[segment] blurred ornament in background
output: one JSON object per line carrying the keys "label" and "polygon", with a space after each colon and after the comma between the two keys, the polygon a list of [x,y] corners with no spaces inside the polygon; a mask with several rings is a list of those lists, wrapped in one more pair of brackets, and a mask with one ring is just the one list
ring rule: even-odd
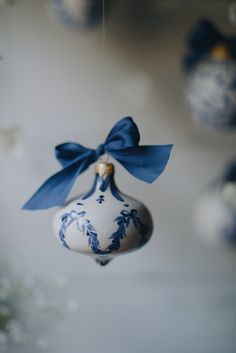
{"label": "blurred ornament in background", "polygon": [[236,247],[236,160],[228,166],[220,179],[208,187],[196,203],[194,211],[194,223],[196,231],[204,240],[212,244],[230,246]]}
{"label": "blurred ornament in background", "polygon": [[47,278],[37,277],[25,274],[18,266],[14,266],[1,261],[0,266],[0,352],[10,352],[21,349],[34,351],[38,348],[46,349],[50,341],[50,335],[56,331],[60,320],[65,318],[65,314],[74,312],[71,309],[71,301],[73,304],[73,309],[77,310],[74,298],[67,298],[66,289],[66,280],[61,277]]}
{"label": "blurred ornament in background", "polygon": [[215,26],[208,21],[204,20],[198,22],[189,35],[187,39],[187,52],[183,59],[183,65],[184,69],[188,74],[186,90],[186,100],[191,113],[195,121],[209,128],[227,131],[233,131],[236,127],[236,37],[229,37],[221,34]]}
{"label": "blurred ornament in background", "polygon": [[[56,17],[61,23],[70,28],[82,30],[91,28],[97,25],[102,22],[103,16],[103,0],[49,0],[50,8]],[[105,6],[104,10],[106,12],[107,2],[111,0],[104,1],[104,6]]]}

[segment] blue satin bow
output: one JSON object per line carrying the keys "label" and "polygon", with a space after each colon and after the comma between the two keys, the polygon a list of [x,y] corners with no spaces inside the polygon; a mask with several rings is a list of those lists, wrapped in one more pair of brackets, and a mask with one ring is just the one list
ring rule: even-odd
{"label": "blue satin bow", "polygon": [[98,146],[96,150],[88,148],[76,143],[66,143],[56,146],[55,151],[56,157],[62,165],[63,169],[49,178],[44,183],[23,207],[23,209],[31,210],[46,209],[55,206],[63,205],[70,191],[78,176],[87,169],[89,165],[97,161],[103,154],[107,153],[119,162],[134,176],[139,179],[146,182],[151,183],[164,171],[170,155],[171,150],[173,145],[165,145],[139,146],[140,134],[137,126],[131,117],[127,117],[120,120],[112,129],[106,139],[105,143]]}
{"label": "blue satin bow", "polygon": [[200,20],[193,29],[188,36],[186,42],[188,51],[185,55],[183,59],[183,68],[187,71],[191,70],[202,60],[211,52],[214,47],[220,45],[224,45],[229,51],[232,58],[236,59],[236,37],[231,37],[223,34],[210,22],[206,20]]}

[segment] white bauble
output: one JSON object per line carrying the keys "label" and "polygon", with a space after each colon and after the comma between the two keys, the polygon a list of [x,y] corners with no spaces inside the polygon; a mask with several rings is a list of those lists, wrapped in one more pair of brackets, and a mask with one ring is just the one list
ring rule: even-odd
{"label": "white bauble", "polygon": [[54,219],[54,229],[57,237],[64,246],[73,251],[94,257],[97,262],[102,265],[106,264],[116,255],[129,252],[138,249],[148,242],[151,236],[153,227],[151,215],[146,207],[140,202],[120,192],[116,186],[113,177],[114,166],[111,164],[100,162],[96,168],[96,174],[94,183],[90,191],[80,196],[59,210]]}
{"label": "white bauble", "polygon": [[[196,232],[206,241],[212,244],[221,245],[232,245],[236,246],[236,208],[232,202],[232,194],[226,196],[223,191],[222,186],[218,186],[213,188],[208,189],[199,199],[196,204],[194,212],[194,223]],[[229,193],[229,190],[226,191]]]}
{"label": "white bauble", "polygon": [[229,129],[236,128],[236,63],[231,59],[218,60],[220,59],[209,58],[200,63],[189,76],[187,84],[186,95],[186,100],[193,117],[197,122],[210,128],[219,129]]}

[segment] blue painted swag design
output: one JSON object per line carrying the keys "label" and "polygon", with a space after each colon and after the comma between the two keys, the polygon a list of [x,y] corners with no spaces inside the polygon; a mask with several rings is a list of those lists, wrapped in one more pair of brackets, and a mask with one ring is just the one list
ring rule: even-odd
{"label": "blue painted swag design", "polygon": [[143,245],[146,241],[146,239],[149,229],[147,225],[143,224],[138,216],[138,211],[135,209],[131,209],[131,211],[123,210],[119,213],[121,214],[114,220],[117,222],[118,227],[117,231],[110,236],[109,239],[112,239],[112,243],[109,245],[107,249],[108,253],[115,251],[119,249],[121,245],[121,240],[126,237],[126,230],[129,226],[131,221],[133,223],[134,227],[138,230],[141,237],[139,245]]}
{"label": "blue painted swag design", "polygon": [[88,243],[94,253],[95,253],[100,250],[99,246],[99,242],[97,238],[97,234],[95,229],[92,225],[89,220],[82,218],[86,215],[86,211],[77,212],[73,210],[71,212],[63,214],[61,217],[61,221],[62,223],[61,227],[59,231],[59,237],[63,245],[68,249],[71,249],[68,245],[65,240],[65,234],[68,227],[74,222],[76,222],[76,226],[78,230],[82,232],[84,235],[88,236]]}
{"label": "blue painted swag design", "polygon": [[59,237],[62,243],[66,248],[70,249],[68,245],[65,240],[65,234],[68,227],[75,221],[78,230],[88,237],[88,245],[92,250],[94,254],[98,254],[102,255],[109,254],[120,249],[121,241],[127,236],[126,231],[129,226],[131,222],[138,231],[140,235],[140,239],[139,246],[143,246],[146,242],[149,229],[147,225],[143,224],[138,215],[138,211],[135,209],[131,209],[130,211],[124,210],[121,211],[119,216],[114,220],[117,224],[117,230],[108,238],[111,239],[111,243],[105,250],[101,250],[96,230],[89,220],[83,218],[87,213],[84,211],[78,213],[73,210],[69,213],[65,213],[61,218],[62,225],[59,231]]}

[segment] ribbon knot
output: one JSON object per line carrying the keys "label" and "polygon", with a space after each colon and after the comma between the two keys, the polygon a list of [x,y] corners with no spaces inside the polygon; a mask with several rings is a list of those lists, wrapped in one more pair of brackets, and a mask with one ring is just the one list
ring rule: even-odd
{"label": "ribbon knot", "polygon": [[105,154],[106,150],[105,148],[105,144],[103,143],[104,144],[100,144],[96,150],[96,154],[98,158]]}
{"label": "ribbon knot", "polygon": [[90,165],[98,160],[101,155],[107,153],[120,163],[127,171],[135,177],[145,182],[151,183],[158,178],[164,170],[169,159],[170,153],[173,145],[159,145],[139,146],[140,135],[138,128],[131,117],[127,117],[118,121],[107,136],[105,143],[100,144],[96,150],[88,148],[76,143],[64,143],[55,147],[55,151],[56,157],[62,166],[62,170],[53,175],[48,179],[42,185],[23,207],[23,209],[31,210],[46,209],[51,207],[63,205],[65,202],[78,176],[86,170]]}
{"label": "ribbon knot", "polygon": [[229,51],[230,55],[233,59],[236,59],[236,37],[228,36],[221,33],[210,21],[204,20],[200,20],[194,27],[188,36],[186,41],[187,47],[187,52],[183,58],[183,66],[184,70],[188,71],[193,69],[197,64],[207,57],[214,47],[219,46],[224,46]]}

